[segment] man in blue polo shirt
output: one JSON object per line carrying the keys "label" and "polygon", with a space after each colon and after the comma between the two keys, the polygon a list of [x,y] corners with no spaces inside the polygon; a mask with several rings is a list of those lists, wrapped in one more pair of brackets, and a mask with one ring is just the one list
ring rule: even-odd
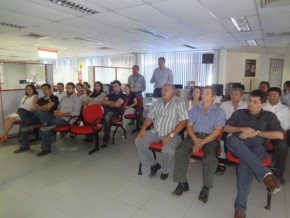
{"label": "man in blue polo shirt", "polygon": [[173,176],[174,182],[178,182],[178,186],[171,194],[180,195],[185,191],[189,190],[188,183],[186,177],[189,159],[193,151],[195,152],[201,149],[204,151],[204,156],[202,160],[203,166],[203,185],[198,198],[199,203],[205,203],[208,201],[209,189],[213,187],[213,180],[218,161],[217,156],[219,146],[219,142],[217,139],[221,132],[226,120],[226,116],[224,110],[220,108],[213,103],[216,93],[214,87],[206,86],[202,92],[202,103],[199,104],[191,109],[189,113],[189,118],[187,128],[188,137],[178,147],[175,154],[175,159],[174,174]]}

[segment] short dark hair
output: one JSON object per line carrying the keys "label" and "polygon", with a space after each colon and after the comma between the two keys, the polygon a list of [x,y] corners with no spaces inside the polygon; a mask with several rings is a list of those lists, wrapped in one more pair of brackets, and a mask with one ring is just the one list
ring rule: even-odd
{"label": "short dark hair", "polygon": [[164,61],[165,63],[165,58],[164,57],[160,57],[159,56],[158,61]]}
{"label": "short dark hair", "polygon": [[41,88],[45,87],[49,87],[47,88],[51,89],[51,85],[49,83],[45,83],[41,85]]}
{"label": "short dark hair", "polygon": [[[33,95],[38,95],[38,91],[37,91],[35,86],[31,84],[27,85],[26,85],[25,89],[29,87],[33,90]],[[25,92],[25,96],[26,94],[28,96],[27,92]]]}
{"label": "short dark hair", "polygon": [[128,87],[131,91],[131,86],[128,84],[126,84],[125,87]]}
{"label": "short dark hair", "polygon": [[262,103],[266,103],[267,99],[267,94],[264,92],[258,89],[255,90],[254,90],[250,93],[250,97],[260,97],[261,104]]}
{"label": "short dark hair", "polygon": [[76,86],[81,86],[79,87],[83,88],[83,84],[81,83],[77,83]]}
{"label": "short dark hair", "polygon": [[84,83],[87,87],[88,85],[89,90],[91,88],[90,84],[87,82],[83,82],[83,85]]}
{"label": "short dark hair", "polygon": [[112,86],[114,84],[119,84],[117,85],[121,86],[121,82],[119,80],[115,80],[111,82]]}
{"label": "short dark hair", "polygon": [[58,85],[62,85],[60,86],[64,87],[64,84],[60,82],[58,83],[56,84]]}
{"label": "short dark hair", "polygon": [[266,84],[269,89],[270,85],[268,81],[262,81],[261,80],[260,85],[265,84]]}
{"label": "short dark hair", "polygon": [[282,92],[280,88],[276,87],[270,87],[267,92],[268,93],[272,91],[280,93],[279,94],[280,97]]}
{"label": "short dark hair", "polygon": [[69,86],[73,86],[71,87],[75,88],[75,84],[73,82],[69,82],[65,85]]}
{"label": "short dark hair", "polygon": [[290,81],[285,81],[284,84],[285,85],[288,87],[290,87]]}
{"label": "short dark hair", "polygon": [[211,89],[212,91],[212,96],[216,96],[216,89],[212,86],[206,86],[202,89],[204,90],[205,89]]}
{"label": "short dark hair", "polygon": [[134,69],[132,68],[137,68],[139,71],[139,66],[137,65],[135,65],[131,68]]}

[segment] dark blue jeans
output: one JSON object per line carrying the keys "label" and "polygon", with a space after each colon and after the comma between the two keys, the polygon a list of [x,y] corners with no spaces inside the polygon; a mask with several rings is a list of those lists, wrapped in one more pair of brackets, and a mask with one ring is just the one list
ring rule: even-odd
{"label": "dark blue jeans", "polygon": [[267,154],[264,145],[257,143],[248,143],[244,141],[240,140],[238,136],[234,135],[227,138],[226,145],[229,150],[240,159],[240,163],[237,166],[237,186],[238,192],[234,204],[235,210],[241,211],[245,212],[247,208],[247,200],[250,190],[253,177],[255,174],[255,176],[259,182],[262,182],[266,174],[271,172],[270,170],[262,165],[262,161],[267,157]]}
{"label": "dark blue jeans", "polygon": [[104,143],[108,143],[109,139],[110,139],[111,125],[112,120],[118,118],[119,116],[120,115],[116,112],[114,111],[106,110],[104,115],[103,118],[104,133],[103,140]]}
{"label": "dark blue jeans", "polygon": [[[52,130],[47,130],[49,131],[42,131],[41,146],[42,150],[46,151],[50,151],[51,149],[51,136]],[[62,126],[64,126],[69,125],[68,121],[60,117],[57,117],[52,120],[50,120],[51,125]]]}

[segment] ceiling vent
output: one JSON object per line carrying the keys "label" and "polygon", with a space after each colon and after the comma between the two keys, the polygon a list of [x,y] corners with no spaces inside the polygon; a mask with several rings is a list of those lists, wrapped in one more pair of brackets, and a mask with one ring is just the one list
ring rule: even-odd
{"label": "ceiling vent", "polygon": [[86,38],[78,37],[74,37],[73,39],[81,41],[89,42],[98,44],[101,45],[105,45],[103,43],[91,38]]}
{"label": "ceiling vent", "polygon": [[84,14],[88,15],[92,15],[97,13],[99,12],[93,9],[91,9],[85,6],[81,5],[77,3],[72,2],[67,0],[46,0],[48,1],[55,4],[59,6],[65,7],[72,10],[77,11]]}
{"label": "ceiling vent", "polygon": [[107,47],[101,47],[97,49],[104,50],[109,50],[113,48]]}
{"label": "ceiling vent", "polygon": [[144,28],[140,28],[136,30],[150,36],[161,39],[167,39],[170,37],[162,35],[158,33],[154,32]]}
{"label": "ceiling vent", "polygon": [[1,27],[2,26],[9,27],[15,29],[22,29],[27,28],[27,27],[14,24],[6,23],[4,22],[0,22]]}
{"label": "ceiling vent", "polygon": [[192,49],[196,49],[196,47],[191,45],[183,44],[182,46]]}
{"label": "ceiling vent", "polygon": [[29,34],[23,36],[26,37],[27,37],[35,39],[48,39],[51,37],[47,36],[33,33],[29,33]]}
{"label": "ceiling vent", "polygon": [[274,37],[290,37],[290,32],[267,32],[269,33],[265,33],[264,36],[267,37],[271,38]]}
{"label": "ceiling vent", "polygon": [[283,6],[290,5],[290,1],[288,0],[260,0],[261,6],[263,8],[275,7],[279,7]]}

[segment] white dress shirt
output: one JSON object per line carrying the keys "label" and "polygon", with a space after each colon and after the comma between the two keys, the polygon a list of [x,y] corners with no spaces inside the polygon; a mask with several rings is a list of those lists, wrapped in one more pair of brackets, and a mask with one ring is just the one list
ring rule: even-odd
{"label": "white dress shirt", "polygon": [[[225,111],[226,115],[226,119],[228,120],[231,116],[234,111],[235,113],[235,109],[231,100],[224,102],[220,105],[220,109],[221,108]],[[236,110],[241,109],[246,109],[247,107],[247,103],[244,101],[239,101],[238,106]]]}
{"label": "white dress shirt", "polygon": [[279,102],[278,104],[274,105],[272,105],[267,101],[263,109],[267,111],[270,111],[274,113],[277,117],[281,124],[281,127],[285,130],[286,130],[290,129],[290,111],[288,107],[284,105]]}

